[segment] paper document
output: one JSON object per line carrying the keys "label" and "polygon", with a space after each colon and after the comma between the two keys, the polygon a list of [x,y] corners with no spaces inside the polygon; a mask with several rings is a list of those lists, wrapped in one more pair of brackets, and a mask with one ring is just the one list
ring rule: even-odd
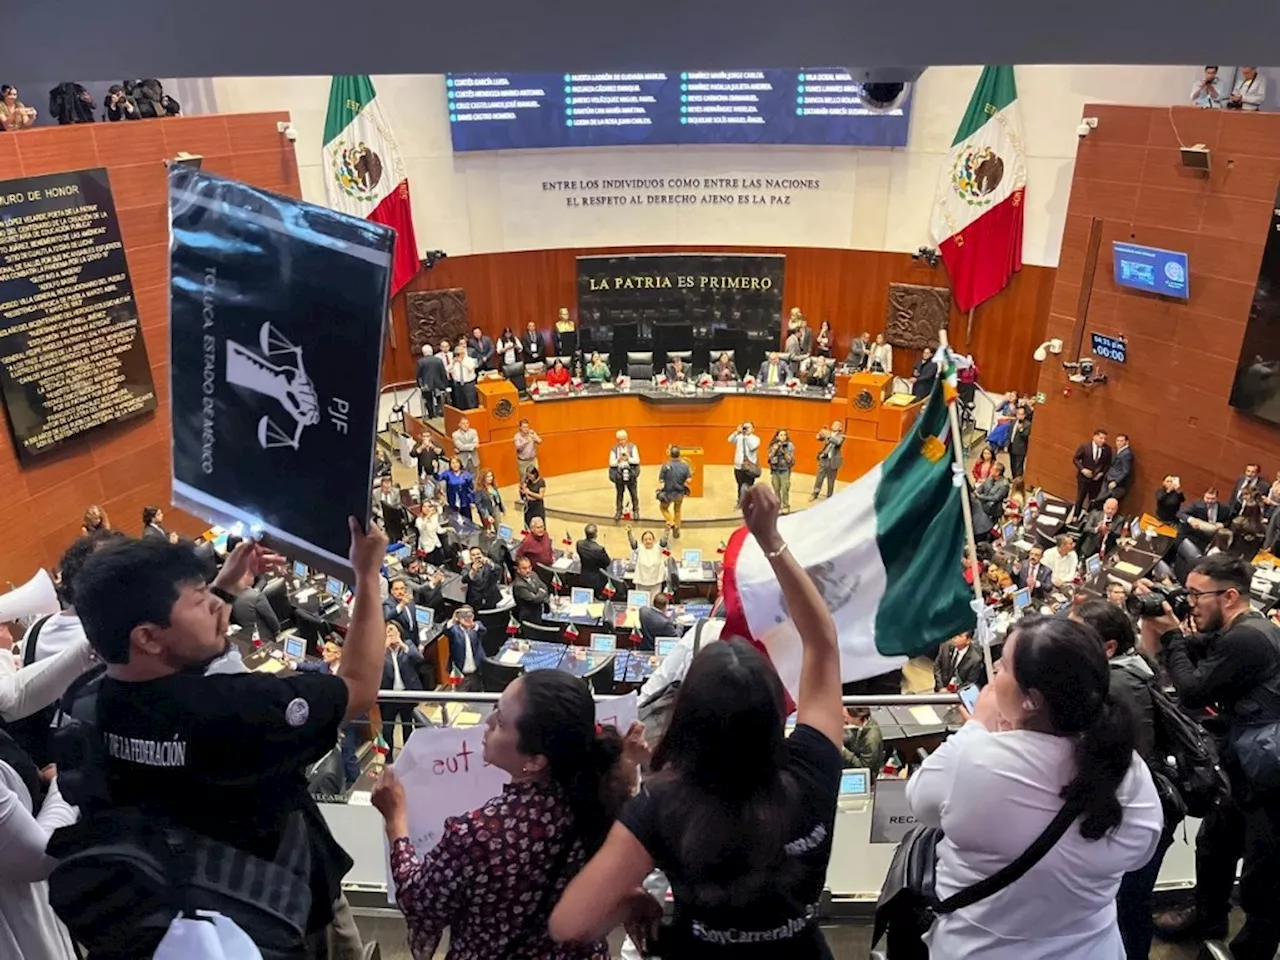
{"label": "paper document", "polygon": [[506,665],[518,665],[522,662],[523,652],[519,650],[505,650],[499,658],[499,662]]}
{"label": "paper document", "polygon": [[562,571],[571,569],[573,565],[573,558],[567,555],[565,555],[555,560],[552,566],[554,570]]}
{"label": "paper document", "polygon": [[931,705],[927,705],[909,707],[909,712],[914,720],[921,725],[937,725],[943,722]]}
{"label": "paper document", "polygon": [[259,672],[271,674],[278,673],[284,668],[284,664],[280,661],[273,658],[269,658],[253,670],[253,672]]}
{"label": "paper document", "polygon": [[602,617],[604,612],[604,602],[594,602],[586,605],[586,609],[587,615],[597,619]]}
{"label": "paper document", "polygon": [[1066,505],[1056,504],[1046,504],[1043,508],[1044,512],[1056,515],[1057,516],[1064,516],[1068,513],[1068,508]]}
{"label": "paper document", "polygon": [[1121,561],[1114,564],[1113,571],[1132,576],[1139,576],[1142,572],[1142,568],[1129,562]]}

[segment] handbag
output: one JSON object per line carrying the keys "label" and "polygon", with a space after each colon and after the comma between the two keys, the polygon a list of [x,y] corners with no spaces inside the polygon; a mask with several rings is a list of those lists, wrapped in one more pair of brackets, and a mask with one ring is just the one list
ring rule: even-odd
{"label": "handbag", "polygon": [[744,459],[740,469],[742,473],[755,479],[761,477],[761,469],[758,463],[750,461]]}
{"label": "handbag", "polygon": [[936,917],[957,911],[989,897],[1016,882],[1047,854],[1082,812],[1083,805],[1077,801],[1065,805],[1045,829],[1021,855],[994,874],[959,891],[939,902],[935,890],[937,848],[944,835],[941,829],[917,824],[902,840],[894,853],[876,908],[872,947],[887,933],[888,954],[895,960],[922,960],[930,955],[922,939]]}

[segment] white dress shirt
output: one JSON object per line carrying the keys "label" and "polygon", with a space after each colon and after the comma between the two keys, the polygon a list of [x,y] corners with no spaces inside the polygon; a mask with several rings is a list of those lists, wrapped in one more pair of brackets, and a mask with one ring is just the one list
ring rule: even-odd
{"label": "white dress shirt", "polygon": [[1242,104],[1241,109],[1245,111],[1259,111],[1266,96],[1266,79],[1260,74],[1256,74],[1253,80],[1246,80],[1241,73],[1232,91],[1233,95],[1240,95]]}
{"label": "white dress shirt", "polygon": [[[936,919],[925,939],[935,960],[1125,960],[1114,903],[1122,876],[1148,862],[1163,827],[1163,812],[1146,764],[1134,753],[1117,793],[1124,812],[1119,826],[1098,841],[1085,840],[1077,822],[1029,872],[1005,889],[973,905]],[[1061,790],[1075,775],[1073,739],[1022,730],[992,733],[972,719],[926,759],[906,787],[911,813],[924,824],[943,828],[945,835],[938,848],[936,891],[942,899],[992,875],[1025,851],[1062,808]]]}
{"label": "white dress shirt", "polygon": [[[693,658],[693,647],[696,629],[696,624],[688,629],[670,653],[662,659],[650,677],[642,686],[639,693],[639,701],[643,702],[675,681],[683,681]],[[703,627],[700,644],[704,646],[719,639],[724,628],[724,621],[719,619],[708,619]]]}
{"label": "white dress shirt", "polygon": [[1056,547],[1044,555],[1044,563],[1050,569],[1052,579],[1055,585],[1067,584],[1073,581],[1079,566],[1078,556],[1075,550],[1070,551],[1064,556]]}
{"label": "white dress shirt", "polygon": [[[55,656],[64,650],[82,641],[88,642],[80,618],[72,611],[65,610],[45,620],[40,629],[36,642],[35,663]],[[23,649],[25,653],[27,643],[35,624],[27,629],[23,637]]]}
{"label": "white dress shirt", "polygon": [[662,548],[656,544],[651,547],[645,547],[642,543],[636,550],[636,563],[633,579],[637,589],[653,588],[663,583],[666,573],[667,564],[662,552]]}
{"label": "white dress shirt", "polygon": [[468,354],[461,358],[455,358],[450,371],[452,378],[459,383],[467,383],[474,382],[477,377],[477,361]]}
{"label": "white dress shirt", "polygon": [[758,463],[758,451],[760,444],[760,437],[755,434],[746,435],[739,431],[735,431],[728,436],[728,441],[735,444],[734,463],[734,468],[741,469],[745,462]]}
{"label": "white dress shirt", "polygon": [[418,549],[429,554],[440,547],[440,540],[439,536],[441,529],[439,513],[428,516],[420,515],[416,518],[415,522],[419,535]]}

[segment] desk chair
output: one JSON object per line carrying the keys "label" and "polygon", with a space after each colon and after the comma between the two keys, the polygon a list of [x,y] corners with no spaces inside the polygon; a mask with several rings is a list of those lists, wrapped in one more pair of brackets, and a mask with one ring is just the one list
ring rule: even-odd
{"label": "desk chair", "polygon": [[476,622],[485,626],[485,634],[482,641],[482,645],[486,656],[492,657],[497,655],[506,638],[506,629],[511,613],[511,608],[495,609],[476,611]]}
{"label": "desk chair", "polygon": [[314,651],[319,649],[330,632],[330,625],[323,619],[302,608],[297,608],[295,612],[297,633],[307,642],[308,649]]}
{"label": "desk chair", "polygon": [[693,350],[681,350],[679,351],[668,351],[666,354],[666,362],[671,363],[678,358],[682,360],[691,373],[694,372],[693,367]]}
{"label": "desk chair", "polygon": [[504,365],[502,371],[504,378],[511,382],[518,392],[521,397],[526,397],[528,393],[525,370],[525,364],[521,362]]}
{"label": "desk chair", "polygon": [[510,665],[485,657],[478,666],[483,691],[487,693],[500,693],[523,673],[521,665]]}
{"label": "desk chair", "polygon": [[263,593],[280,623],[282,629],[293,622],[294,611],[289,601],[287,585],[284,579],[276,577],[270,580],[263,589]]}
{"label": "desk chair", "polygon": [[413,531],[415,536],[414,542],[416,543],[416,527],[409,520],[407,511],[401,506],[384,506],[382,513],[384,529],[390,542],[405,542],[408,531]]}
{"label": "desk chair", "polygon": [[520,636],[529,640],[541,640],[556,643],[561,643],[565,642],[563,635],[564,631],[564,625],[540,625],[531,623],[527,621],[520,621]]}
{"label": "desk chair", "polygon": [[1204,555],[1199,546],[1189,539],[1185,538],[1178,544],[1176,555],[1172,564],[1175,579],[1180,583],[1185,583],[1188,575]]}
{"label": "desk chair", "polygon": [[652,350],[644,352],[627,352],[626,356],[627,364],[627,375],[633,380],[652,380],[654,373],[654,358]]}
{"label": "desk chair", "polygon": [[601,695],[610,693],[613,689],[614,679],[614,663],[617,655],[609,657],[599,665],[584,675],[583,679],[594,694]]}
{"label": "desk chair", "polygon": [[526,364],[524,368],[525,377],[544,377],[548,368],[548,364],[540,361]]}

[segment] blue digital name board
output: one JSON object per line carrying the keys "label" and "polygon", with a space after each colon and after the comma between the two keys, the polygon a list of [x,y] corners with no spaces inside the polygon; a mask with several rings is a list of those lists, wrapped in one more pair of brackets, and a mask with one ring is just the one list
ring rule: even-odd
{"label": "blue digital name board", "polygon": [[561,73],[451,73],[445,77],[453,148],[457,151],[604,146],[725,143],[878,146],[906,146],[908,132],[910,92],[889,110],[868,101],[863,84],[841,67],[720,71]]}
{"label": "blue digital name board", "polygon": [[1186,253],[1120,242],[1113,242],[1114,276],[1117,285],[1129,288],[1181,299],[1189,298],[1188,269],[1188,258]]}

